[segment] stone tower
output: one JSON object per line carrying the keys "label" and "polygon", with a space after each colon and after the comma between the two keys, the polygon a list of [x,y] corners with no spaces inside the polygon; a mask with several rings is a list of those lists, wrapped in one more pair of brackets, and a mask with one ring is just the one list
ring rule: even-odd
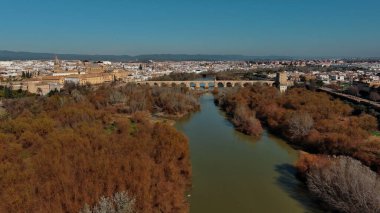
{"label": "stone tower", "polygon": [[282,94],[283,93],[287,90],[288,83],[287,79],[287,75],[286,72],[278,72],[276,78],[276,82],[277,86]]}

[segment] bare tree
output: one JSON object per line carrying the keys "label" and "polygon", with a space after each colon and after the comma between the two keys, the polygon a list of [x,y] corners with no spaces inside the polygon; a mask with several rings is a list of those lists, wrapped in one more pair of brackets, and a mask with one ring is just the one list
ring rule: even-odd
{"label": "bare tree", "polygon": [[307,175],[307,185],[312,194],[326,203],[334,209],[340,212],[359,213],[371,213],[380,212],[380,180],[376,173],[372,171],[367,167],[363,165],[358,161],[351,158],[342,156],[332,160],[332,163],[327,166],[312,168]]}
{"label": "bare tree", "polygon": [[288,122],[289,132],[290,133],[292,138],[301,138],[305,136],[309,133],[312,128],[314,124],[314,121],[310,114],[306,112],[302,112],[300,113],[294,113],[291,117]]}
{"label": "bare tree", "polygon": [[73,89],[71,92],[71,96],[73,97],[76,102],[81,102],[85,100],[87,98],[83,95],[82,95],[80,91],[76,89]]}
{"label": "bare tree", "polygon": [[84,207],[80,212],[81,213],[133,213],[135,212],[134,207],[135,203],[135,199],[130,197],[127,192],[119,192],[114,194],[114,196],[110,197],[102,197],[98,203],[92,208],[89,207],[86,203]]}
{"label": "bare tree", "polygon": [[127,100],[126,99],[125,95],[120,92],[121,91],[115,90],[111,90],[109,97],[109,102],[110,100],[111,104],[123,103]]}

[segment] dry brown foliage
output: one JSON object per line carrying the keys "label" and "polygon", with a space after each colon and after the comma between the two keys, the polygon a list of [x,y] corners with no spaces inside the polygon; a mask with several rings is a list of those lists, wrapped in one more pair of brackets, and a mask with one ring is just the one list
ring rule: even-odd
{"label": "dry brown foliage", "polygon": [[[261,122],[293,143],[311,152],[334,155],[347,155],[358,159],[366,165],[371,167],[375,171],[380,172],[380,141],[370,139],[370,131],[377,130],[377,119],[367,114],[363,114],[358,116],[352,114],[352,108],[341,101],[332,99],[332,97],[324,93],[314,92],[299,88],[290,89],[282,96],[276,88],[266,86],[256,85],[255,86],[235,89],[219,94],[217,100],[220,106],[232,117],[236,116],[239,117],[240,109],[247,109],[245,114],[254,113]],[[242,116],[247,118],[250,116]]]}
{"label": "dry brown foliage", "polygon": [[[151,124],[142,113],[135,112],[132,121],[125,116],[115,116],[118,107],[130,107],[131,111],[152,110],[151,97],[140,97],[141,94],[151,94],[148,88],[133,90],[127,87],[108,91],[106,87],[95,91],[84,90],[80,87],[73,95],[69,91],[49,97],[21,99],[6,103],[9,115],[0,121],[0,212],[78,212],[86,203],[92,206],[103,196],[108,197],[117,192],[126,191],[135,199],[135,207],[138,212],[187,212],[189,207],[184,193],[190,185],[191,172],[187,139],[172,127],[161,123]],[[123,93],[110,95],[114,90]]]}

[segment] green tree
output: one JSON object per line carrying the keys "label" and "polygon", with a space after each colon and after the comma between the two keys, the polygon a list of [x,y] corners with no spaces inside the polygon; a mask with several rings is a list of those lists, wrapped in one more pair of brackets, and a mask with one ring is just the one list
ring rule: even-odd
{"label": "green tree", "polygon": [[12,87],[6,87],[8,86],[4,87],[4,98],[10,99],[8,98],[13,98],[13,92],[11,88]]}

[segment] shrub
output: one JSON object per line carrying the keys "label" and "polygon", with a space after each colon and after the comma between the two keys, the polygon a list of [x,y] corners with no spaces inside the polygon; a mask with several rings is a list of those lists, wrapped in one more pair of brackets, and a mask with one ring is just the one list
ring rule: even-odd
{"label": "shrub", "polygon": [[234,124],[240,131],[253,136],[259,136],[263,131],[260,121],[256,118],[255,113],[247,109],[247,107],[242,106],[238,106],[235,110],[232,121]]}
{"label": "shrub", "polygon": [[308,188],[312,194],[324,202],[328,204],[331,208],[340,212],[350,212],[354,213],[361,212],[380,212],[380,180],[376,173],[372,171],[367,167],[361,164],[360,162],[349,157],[344,157],[342,156],[335,159],[327,166],[312,166],[306,177]]}

